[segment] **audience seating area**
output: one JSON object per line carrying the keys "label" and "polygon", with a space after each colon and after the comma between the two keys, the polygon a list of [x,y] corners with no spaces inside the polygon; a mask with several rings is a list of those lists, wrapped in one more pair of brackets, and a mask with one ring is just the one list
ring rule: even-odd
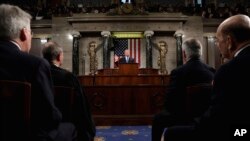
{"label": "audience seating area", "polygon": [[198,84],[190,86],[189,86],[186,88],[187,92],[186,104],[187,112],[191,117],[197,117],[203,114],[208,108],[209,107],[212,93],[212,84],[206,83],[200,83],[202,84]]}
{"label": "audience seating area", "polygon": [[[10,138],[14,136],[11,135],[15,134],[14,138],[18,136],[22,137],[28,137],[30,133],[29,129],[30,117],[30,106],[31,100],[30,102],[31,92],[31,84],[24,82],[10,81],[0,80],[0,95],[1,129],[1,141],[6,141]],[[187,106],[187,113],[192,117],[197,117],[201,115],[209,106],[212,89],[212,84],[200,84],[187,87],[187,97],[186,102]],[[63,116],[65,121],[71,120],[72,110],[75,100],[75,94],[74,89],[70,87],[58,86],[54,86],[55,102],[56,106],[65,114]],[[25,128],[27,130],[22,130]]]}
{"label": "audience seating area", "polygon": [[[187,94],[186,101],[187,114],[189,115],[188,117],[193,119],[198,117],[202,115],[209,107],[211,101],[210,101],[212,97],[212,84],[208,83],[199,83],[201,84],[197,84],[189,86],[186,89]],[[166,141],[168,140],[168,136],[167,135],[168,130],[166,127],[162,135],[162,141]],[[185,125],[184,124],[181,128],[185,129],[185,126],[188,128],[190,127]],[[180,130],[179,132],[181,132],[181,129]],[[191,123],[190,125],[192,125]]]}
{"label": "audience seating area", "polygon": [[26,139],[26,141],[29,141],[30,133],[30,124],[31,92],[31,86],[29,83],[23,82],[14,81],[0,80],[0,126],[1,130],[0,134],[0,140],[3,141],[14,141],[18,139]]}
{"label": "audience seating area", "polygon": [[[236,1],[230,1],[230,0],[218,3],[208,2],[202,1],[205,3],[199,4],[190,4],[192,3],[186,4],[179,0],[169,0],[162,2],[149,2],[145,1],[144,4],[140,4],[134,5],[136,11],[131,13],[138,14],[142,14],[154,12],[163,13],[182,13],[189,16],[200,16],[203,18],[220,18],[224,19],[230,16],[238,14],[243,14],[250,15],[250,3],[245,2],[243,3]],[[87,13],[85,14],[92,13],[114,13],[120,7],[119,4],[109,3],[102,0],[92,3],[75,1],[65,2],[60,2],[56,0],[39,2],[40,1],[34,1],[14,0],[10,2],[9,0],[3,0],[4,3],[8,3],[15,4],[20,6],[31,14],[36,20],[45,19],[50,19],[54,16],[64,17],[71,16],[75,13]]]}

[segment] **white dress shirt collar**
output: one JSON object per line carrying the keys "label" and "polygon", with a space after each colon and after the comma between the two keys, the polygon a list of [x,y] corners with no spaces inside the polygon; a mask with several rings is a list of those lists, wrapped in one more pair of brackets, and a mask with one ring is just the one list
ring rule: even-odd
{"label": "white dress shirt collar", "polygon": [[129,60],[129,57],[127,55],[126,57],[126,62],[130,61]]}
{"label": "white dress shirt collar", "polygon": [[235,57],[243,50],[248,47],[250,47],[250,44],[248,44],[246,45],[239,50],[234,54],[234,58]]}
{"label": "white dress shirt collar", "polygon": [[20,50],[21,50],[21,46],[20,48],[19,44],[15,43],[17,42],[11,41],[12,43],[16,45],[19,49]]}

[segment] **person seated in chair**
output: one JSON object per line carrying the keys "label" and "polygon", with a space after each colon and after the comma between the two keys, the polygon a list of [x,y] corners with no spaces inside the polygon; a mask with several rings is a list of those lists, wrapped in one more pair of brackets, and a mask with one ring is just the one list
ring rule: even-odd
{"label": "person seated in chair", "polygon": [[175,125],[189,124],[193,121],[186,113],[186,87],[192,85],[202,83],[210,83],[211,85],[215,73],[215,69],[202,62],[201,57],[201,50],[202,46],[199,40],[193,38],[189,38],[183,42],[182,46],[183,56],[184,65],[181,66],[171,71],[170,78],[170,83],[167,89],[168,90],[165,97],[164,108],[160,113],[156,114],[153,120],[152,129],[152,141],[160,141],[164,128]]}
{"label": "person seated in chair", "polygon": [[123,57],[119,59],[119,63],[135,63],[135,62],[134,58],[130,57],[130,52],[127,48],[125,51],[124,49],[124,57]]}
{"label": "person seated in chair", "polygon": [[[73,124],[71,123],[66,123],[62,122],[62,114],[56,106],[54,102],[53,87],[51,79],[50,69],[50,65],[45,59],[28,54],[31,48],[32,34],[30,23],[32,18],[30,14],[16,6],[7,4],[0,4],[0,18],[1,16],[0,25],[0,80],[10,80],[14,81],[27,82],[31,84],[31,114],[30,133],[31,139],[23,138],[21,134],[26,131],[17,131],[16,128],[12,130],[11,136],[7,138],[1,136],[0,139],[1,141],[5,140],[12,141],[24,140],[37,141],[76,141],[76,137],[77,133]],[[1,135],[5,132],[1,126]],[[9,118],[1,116],[1,125],[2,123],[2,118]]]}
{"label": "person seated in chair", "polygon": [[[246,15],[239,14],[230,17],[221,22],[217,29],[216,36],[216,44],[223,58],[227,58],[229,61],[219,67],[215,75],[213,83],[213,98],[210,107],[196,122],[193,126],[174,126],[167,129],[164,135],[166,141],[181,141],[185,140],[200,141],[229,141],[233,140],[238,141],[244,141],[249,140],[249,134],[250,117],[248,111],[250,110],[249,95],[249,83],[245,83],[250,79],[250,42],[250,18]],[[245,129],[247,134],[237,134],[238,129]]]}
{"label": "person seated in chair", "polygon": [[50,63],[51,67],[52,80],[53,80],[55,86],[60,86],[73,87],[76,91],[76,95],[77,95],[75,108],[76,108],[74,115],[75,119],[72,121],[75,125],[78,131],[78,140],[87,141],[93,141],[96,131],[94,123],[91,116],[90,107],[86,96],[83,91],[81,86],[76,76],[74,75],[70,72],[60,67],[62,65],[63,61],[63,52],[62,47],[57,44],[56,42],[50,41],[46,43],[45,43],[42,51],[43,55],[44,58]]}

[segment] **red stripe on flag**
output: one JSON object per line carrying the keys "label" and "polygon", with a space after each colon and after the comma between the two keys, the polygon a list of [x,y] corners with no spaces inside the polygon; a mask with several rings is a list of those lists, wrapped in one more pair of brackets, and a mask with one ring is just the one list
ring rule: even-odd
{"label": "red stripe on flag", "polygon": [[137,57],[136,53],[138,53],[136,51],[137,47],[136,49],[137,44],[136,43],[136,39],[133,39],[134,43],[134,59],[138,60],[136,59]]}
{"label": "red stripe on flag", "polygon": [[140,38],[138,41],[138,62],[140,67],[141,57],[141,51],[140,48],[141,44],[140,40],[141,42]]}
{"label": "red stripe on flag", "polygon": [[140,57],[141,57],[140,50],[141,52],[140,48],[141,44],[140,39],[128,39],[128,48],[130,51],[130,56],[134,58],[136,63],[139,63],[139,65],[141,60]]}
{"label": "red stripe on flag", "polygon": [[130,51],[130,56],[133,57],[133,39],[128,39],[129,45],[129,47],[128,47]]}

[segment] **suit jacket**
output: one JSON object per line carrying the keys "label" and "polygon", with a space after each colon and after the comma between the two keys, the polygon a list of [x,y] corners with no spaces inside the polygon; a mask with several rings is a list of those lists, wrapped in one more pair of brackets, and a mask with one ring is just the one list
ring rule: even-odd
{"label": "suit jacket", "polygon": [[[127,58],[123,57],[119,59],[119,63],[127,63],[126,60],[126,59]],[[130,57],[129,58],[128,63],[135,63],[134,58]]]}
{"label": "suit jacket", "polygon": [[249,113],[250,107],[249,96],[249,92],[250,84],[249,86],[250,74],[250,45],[241,51],[237,56],[227,63],[221,66],[218,70],[215,75],[214,82],[214,86],[212,104],[210,108],[202,117],[197,124],[196,129],[198,137],[205,138],[209,140],[229,140],[234,134],[236,129],[246,128],[249,129],[250,125],[250,118]]}
{"label": "suit jacket", "polygon": [[[8,41],[0,41],[0,80],[9,80],[22,81],[31,83],[32,90],[31,97],[31,128],[32,134],[35,139],[33,140],[39,140],[36,135],[46,138],[48,136],[48,132],[52,130],[56,133],[58,126],[62,119],[62,115],[56,106],[55,107],[54,101],[51,76],[50,71],[50,65],[44,59],[33,56],[23,52],[13,43]],[[12,134],[15,136],[15,133]]]}
{"label": "suit jacket", "polygon": [[186,87],[192,85],[199,83],[211,83],[213,79],[215,71],[215,69],[203,63],[200,59],[196,58],[192,58],[185,64],[171,71],[170,78],[170,83],[167,89],[167,93],[165,97],[165,110],[169,112],[170,114],[175,115],[180,117],[185,115],[186,107],[185,109],[186,101]]}
{"label": "suit jacket", "polygon": [[82,89],[82,87],[79,82],[76,76],[74,75],[70,72],[66,70],[51,64],[51,72],[54,85],[58,86],[62,86],[73,87],[76,91],[77,99],[75,107],[74,116],[76,118],[73,122],[78,130],[79,135],[80,135],[79,140],[84,140],[88,141],[93,140],[94,137],[96,132],[95,126],[91,116],[90,107],[86,96]]}

